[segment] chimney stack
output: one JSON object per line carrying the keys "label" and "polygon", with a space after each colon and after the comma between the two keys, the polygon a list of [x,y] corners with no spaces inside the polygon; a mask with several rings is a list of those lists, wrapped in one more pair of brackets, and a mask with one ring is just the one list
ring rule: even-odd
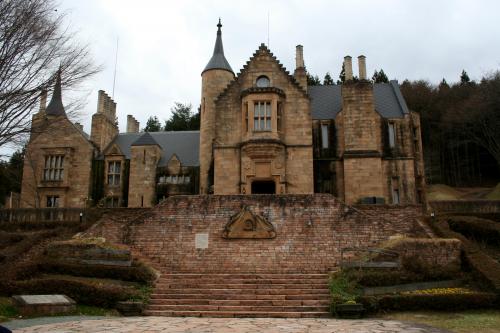
{"label": "chimney stack", "polygon": [[361,56],[358,56],[359,77],[360,80],[367,80],[366,67],[366,57],[363,55],[359,55]]}
{"label": "chimney stack", "polygon": [[43,89],[40,96],[40,108],[39,112],[42,113],[44,113],[46,109],[47,99],[47,90]]}
{"label": "chimney stack", "polygon": [[303,46],[301,45],[297,45],[296,48],[296,68],[303,68],[305,67],[304,64],[303,50]]}
{"label": "chimney stack", "polygon": [[345,56],[344,58],[344,62],[345,80],[348,81],[352,81],[353,79],[352,60],[351,56]]}
{"label": "chimney stack", "polygon": [[126,132],[129,133],[138,133],[139,131],[139,122],[131,115],[127,115],[127,125]]}

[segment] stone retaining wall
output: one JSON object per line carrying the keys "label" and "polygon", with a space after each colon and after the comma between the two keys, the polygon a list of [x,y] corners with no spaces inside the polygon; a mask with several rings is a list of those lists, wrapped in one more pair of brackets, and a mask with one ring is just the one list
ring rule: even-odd
{"label": "stone retaining wall", "polygon": [[[247,195],[209,196],[183,196],[171,197],[152,209],[146,217],[131,224],[122,224],[118,221],[104,221],[90,232],[95,236],[102,236],[110,240],[121,240],[132,245],[150,258],[159,260],[166,270],[205,272],[325,272],[337,266],[340,260],[340,249],[347,247],[363,247],[374,246],[394,235],[421,236],[421,231],[413,218],[422,214],[421,206],[376,207],[357,209],[349,208],[330,195],[315,195]],[[226,239],[222,237],[224,227],[234,215],[239,213],[245,205],[252,213],[262,216],[274,226],[277,237],[270,239]]]}

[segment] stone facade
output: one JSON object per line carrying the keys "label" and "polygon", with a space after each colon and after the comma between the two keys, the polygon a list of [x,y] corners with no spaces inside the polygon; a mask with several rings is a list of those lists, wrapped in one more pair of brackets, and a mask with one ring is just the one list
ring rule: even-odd
{"label": "stone facade", "polygon": [[[137,143],[144,139],[136,119],[128,114],[126,133],[119,133],[116,118],[116,104],[103,90],[98,93],[97,111],[92,117],[91,135],[87,137],[80,124],[72,124],[65,115],[59,93],[56,103],[45,108],[46,93],[42,93],[40,111],[33,118],[33,130],[27,153],[34,160],[27,165],[23,182],[22,206],[43,207],[48,197],[57,198],[59,207],[79,207],[90,204],[118,207],[150,207],[168,196],[183,194],[297,194],[330,193],[349,204],[363,203],[414,204],[425,202],[422,148],[418,113],[409,112],[396,82],[375,84],[366,79],[366,57],[358,56],[360,80],[354,81],[351,56],[344,57],[346,80],[342,85],[308,87],[302,45],[296,46],[296,67],[292,76],[263,43],[235,76],[223,53],[221,26],[219,22],[213,56],[201,74],[200,131],[159,132],[151,134],[145,147]],[[53,171],[65,173],[48,182],[43,183],[45,156],[62,156],[65,162]],[[61,158],[48,162],[60,164]]]}
{"label": "stone facade", "polygon": [[[94,146],[77,127],[64,116],[48,116],[39,114],[38,116],[43,119],[37,129],[37,133],[33,133],[27,146],[24,162],[20,206],[26,208],[50,207],[55,204],[59,207],[85,207],[90,197],[92,162],[95,156],[96,150]],[[61,176],[54,173],[62,172]]]}

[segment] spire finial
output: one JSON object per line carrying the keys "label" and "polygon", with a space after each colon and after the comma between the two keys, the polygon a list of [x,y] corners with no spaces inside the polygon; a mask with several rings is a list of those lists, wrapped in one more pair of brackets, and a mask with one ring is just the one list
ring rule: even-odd
{"label": "spire finial", "polygon": [[218,29],[218,33],[222,32],[221,31],[222,24],[221,23],[221,19],[219,16],[219,20],[217,25]]}
{"label": "spire finial", "polygon": [[53,91],[51,100],[49,104],[46,109],[46,114],[49,115],[53,115],[57,116],[62,115],[66,116],[66,115],[62,101],[61,86],[61,74],[62,70],[61,66],[60,66],[56,74],[56,80]]}

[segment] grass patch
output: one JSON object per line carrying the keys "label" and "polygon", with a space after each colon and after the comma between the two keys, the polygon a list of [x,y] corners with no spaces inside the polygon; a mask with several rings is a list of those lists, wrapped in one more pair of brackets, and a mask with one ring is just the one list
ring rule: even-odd
{"label": "grass patch", "polygon": [[500,310],[468,310],[470,311],[450,312],[432,312],[428,311],[408,312],[398,312],[386,314],[382,316],[383,319],[398,320],[425,324],[443,329],[446,329],[458,333],[473,333],[477,332],[488,333],[500,333]]}
{"label": "grass patch", "polygon": [[13,306],[11,299],[6,297],[0,297],[0,322],[5,321],[10,318],[17,317],[18,313],[17,309]]}

